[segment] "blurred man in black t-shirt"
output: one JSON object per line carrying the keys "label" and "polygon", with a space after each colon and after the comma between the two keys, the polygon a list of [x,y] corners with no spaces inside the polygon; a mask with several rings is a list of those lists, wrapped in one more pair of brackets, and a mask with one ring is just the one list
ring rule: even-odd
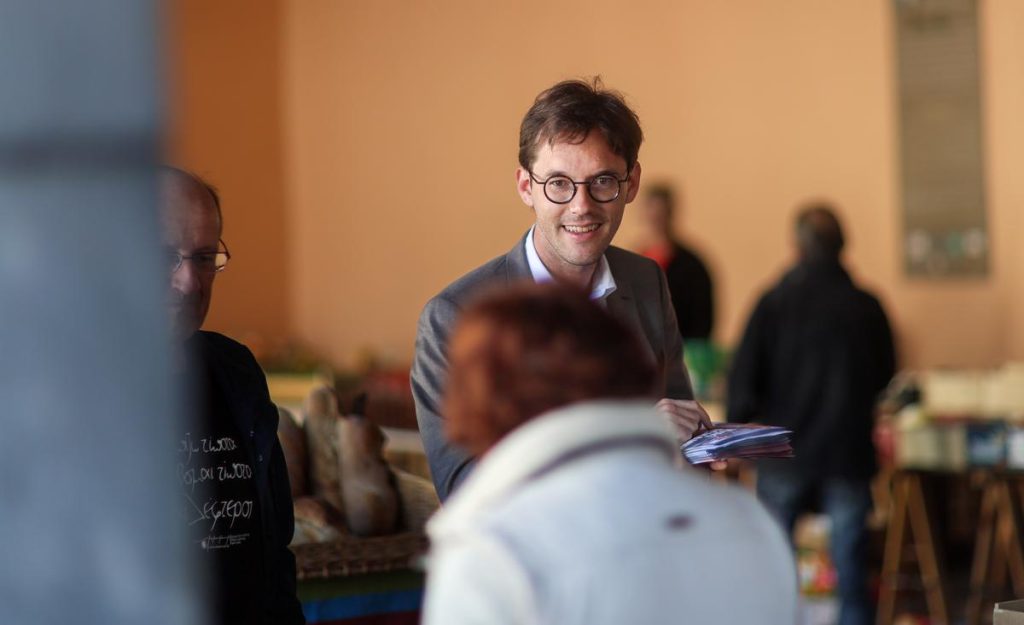
{"label": "blurred man in black t-shirt", "polygon": [[167,167],[160,171],[161,214],[169,285],[167,296],[173,335],[184,347],[178,371],[190,389],[189,419],[182,424],[176,446],[183,498],[183,520],[191,537],[190,555],[206,578],[214,622],[226,624],[301,624],[305,621],[295,593],[295,561],[288,547],[293,531],[293,512],[287,472],[276,434],[278,414],[270,400],[265,378],[248,348],[222,335],[200,330],[210,305],[214,277],[226,267],[230,255],[221,237],[222,223],[218,194],[210,185],[189,172]]}

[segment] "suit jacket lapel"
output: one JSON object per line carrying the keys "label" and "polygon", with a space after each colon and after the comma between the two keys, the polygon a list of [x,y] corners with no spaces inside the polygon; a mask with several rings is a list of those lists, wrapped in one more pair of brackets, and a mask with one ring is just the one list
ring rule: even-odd
{"label": "suit jacket lapel", "polygon": [[519,240],[517,244],[506,254],[506,278],[508,282],[513,282],[525,279],[531,279],[532,275],[527,258],[525,250],[525,245],[529,230]]}
{"label": "suit jacket lapel", "polygon": [[658,386],[664,389],[666,381],[666,370],[664,359],[661,354],[656,353],[652,345],[652,339],[647,332],[647,326],[641,317],[640,302],[635,295],[632,282],[629,276],[618,268],[611,257],[606,253],[609,258],[609,266],[616,283],[616,290],[607,297],[607,309],[611,314],[631,327],[636,332],[642,346],[656,364],[659,375]]}
{"label": "suit jacket lapel", "polygon": [[616,283],[616,290],[609,295],[606,300],[608,311],[621,320],[638,329],[643,327],[641,321],[637,303],[633,290],[633,286],[631,282],[609,257],[609,268]]}

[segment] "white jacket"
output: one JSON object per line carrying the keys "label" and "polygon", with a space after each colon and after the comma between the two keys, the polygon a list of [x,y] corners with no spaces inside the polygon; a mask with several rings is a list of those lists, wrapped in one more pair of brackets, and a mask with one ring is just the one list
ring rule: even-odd
{"label": "white jacket", "polygon": [[791,625],[796,622],[797,580],[791,552],[780,528],[753,497],[740,489],[712,482],[698,470],[678,468],[673,432],[648,403],[607,401],[578,404],[548,413],[513,431],[484,457],[469,478],[428,524],[431,547],[423,623],[427,625],[500,624],[609,625],[704,623]]}

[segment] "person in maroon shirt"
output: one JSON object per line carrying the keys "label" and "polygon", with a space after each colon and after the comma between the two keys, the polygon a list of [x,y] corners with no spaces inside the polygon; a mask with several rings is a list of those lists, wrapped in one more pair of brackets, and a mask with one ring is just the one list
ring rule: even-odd
{"label": "person in maroon shirt", "polygon": [[642,254],[656,261],[665,273],[680,333],[684,340],[698,339],[707,340],[711,337],[714,321],[714,299],[712,278],[703,260],[693,251],[681,243],[675,234],[673,226],[678,210],[675,194],[670,186],[664,185],[652,185],[645,190],[641,215],[647,230],[647,240]]}

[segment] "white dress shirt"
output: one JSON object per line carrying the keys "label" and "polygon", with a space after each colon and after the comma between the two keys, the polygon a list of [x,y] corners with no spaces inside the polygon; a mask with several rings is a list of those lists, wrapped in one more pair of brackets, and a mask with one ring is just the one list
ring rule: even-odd
{"label": "white dress shirt", "polygon": [[[607,297],[616,290],[617,286],[606,258],[603,254],[593,277],[590,299],[603,304]],[[533,278],[536,283],[554,282],[554,278],[541,260],[536,250],[534,242],[534,228],[531,227],[524,244],[528,263]]]}

